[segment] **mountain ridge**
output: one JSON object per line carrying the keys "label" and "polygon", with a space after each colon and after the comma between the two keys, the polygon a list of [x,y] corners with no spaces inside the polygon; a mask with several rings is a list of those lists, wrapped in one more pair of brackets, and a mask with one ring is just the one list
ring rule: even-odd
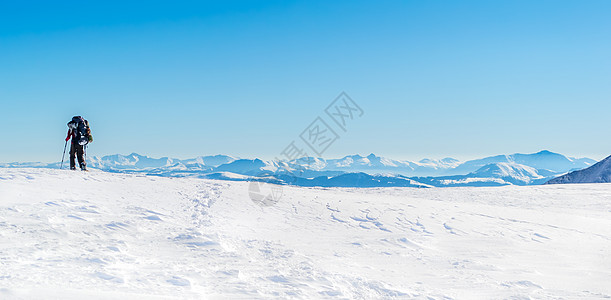
{"label": "mountain ridge", "polygon": [[[372,153],[366,156],[356,154],[334,159],[306,157],[288,161],[267,161],[256,158],[252,159],[239,158],[221,154],[184,159],[179,159],[168,157],[155,158],[135,153],[125,155],[117,154],[100,157],[94,156],[88,159],[89,167],[111,172],[132,172],[169,177],[182,177],[195,176],[205,178],[229,180],[248,180],[271,181],[282,184],[294,184],[308,186],[334,186],[357,187],[390,186],[412,186],[425,187],[518,185],[539,184],[558,176],[574,170],[590,167],[596,161],[586,158],[574,158],[544,150],[535,153],[523,154],[497,155],[461,162],[453,158],[446,158],[437,160],[425,158],[417,162],[397,160],[378,156]],[[6,167],[59,168],[59,163],[46,164],[38,163],[12,163],[0,165]]]}

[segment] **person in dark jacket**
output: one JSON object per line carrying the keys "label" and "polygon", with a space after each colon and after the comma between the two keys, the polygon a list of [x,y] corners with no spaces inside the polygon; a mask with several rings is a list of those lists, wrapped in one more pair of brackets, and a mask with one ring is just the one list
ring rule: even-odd
{"label": "person in dark jacket", "polygon": [[71,143],[70,154],[70,170],[76,170],[76,160],[78,160],[79,164],[81,170],[86,171],[85,148],[87,144],[93,141],[88,121],[80,116],[74,116],[70,122],[69,121],[67,125],[69,128],[67,136],[65,140],[67,141],[72,139]]}

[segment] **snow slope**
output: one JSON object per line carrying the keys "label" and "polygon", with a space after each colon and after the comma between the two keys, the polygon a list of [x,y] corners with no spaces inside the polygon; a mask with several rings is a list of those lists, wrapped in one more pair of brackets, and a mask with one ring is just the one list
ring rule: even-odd
{"label": "snow slope", "polygon": [[547,182],[547,184],[579,183],[611,183],[611,156],[610,156],[590,167],[582,170],[575,171],[553,179]]}
{"label": "snow slope", "polygon": [[448,299],[611,298],[611,185],[604,184],[445,188],[441,189],[395,188],[374,188],[368,189],[283,187],[283,198],[275,206],[259,207],[249,199],[249,183],[187,178],[169,178],[95,171],[86,173],[44,169],[0,169],[0,299],[74,299],[143,298],[148,299],[221,298],[380,299],[385,298]]}

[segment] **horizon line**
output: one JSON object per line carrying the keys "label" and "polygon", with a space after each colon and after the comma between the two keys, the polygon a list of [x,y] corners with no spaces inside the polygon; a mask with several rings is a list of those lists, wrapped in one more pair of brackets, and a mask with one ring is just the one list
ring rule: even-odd
{"label": "horizon line", "polygon": [[[256,156],[252,157],[242,157],[229,154],[220,154],[198,155],[194,157],[180,158],[179,157],[165,156],[156,157],[134,152],[127,154],[118,153],[102,155],[92,155],[91,157],[101,158],[116,155],[125,156],[136,155],[153,159],[162,159],[166,158],[168,159],[185,160],[194,159],[202,157],[227,156],[238,160],[242,159],[251,160],[259,159],[263,161],[292,161],[296,159],[307,158],[312,158],[328,160],[341,159],[351,156],[359,156],[365,158],[372,155],[376,157],[385,158],[403,162],[420,162],[427,159],[429,160],[438,161],[446,159],[454,159],[459,162],[463,162],[497,156],[506,155],[514,155],[519,154],[526,155],[530,155],[542,153],[548,153],[561,155],[568,158],[579,159],[589,159],[597,161],[601,161],[610,155],[605,156],[600,159],[596,159],[586,156],[571,156],[545,149],[536,152],[526,153],[517,152],[509,154],[499,154],[480,156],[476,158],[462,160],[451,156],[447,156],[442,158],[435,158],[425,157],[418,160],[404,159],[397,159],[387,156],[380,156],[373,153],[366,155],[362,155],[358,153],[345,155],[340,157],[332,158],[309,156],[304,156],[289,160],[287,159],[269,159],[261,158]],[[30,161],[13,161],[11,162],[0,162],[1,164],[22,163],[56,163],[58,162]]]}

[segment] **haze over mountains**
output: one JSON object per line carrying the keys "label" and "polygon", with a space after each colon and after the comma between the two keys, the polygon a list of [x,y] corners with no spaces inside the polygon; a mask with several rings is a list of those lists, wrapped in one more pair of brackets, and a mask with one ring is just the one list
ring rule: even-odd
{"label": "haze over mountains", "polygon": [[[242,159],[226,155],[204,156],[184,160],[166,157],[153,158],[134,153],[127,155],[116,154],[102,157],[92,157],[88,159],[89,167],[111,172],[135,172],[168,177],[184,177],[191,176],[227,180],[262,180],[282,184],[305,186],[379,187],[384,186],[401,186],[422,187],[523,185],[540,184],[571,171],[579,170],[592,166],[597,161],[587,158],[573,158],[545,150],[536,153],[524,154],[499,155],[461,162],[450,157],[438,160],[426,159],[417,162],[396,160],[371,154],[367,156],[352,155],[337,159],[306,157],[288,161],[264,161],[260,159]],[[34,163],[10,163],[0,165],[6,167],[42,167],[59,168],[59,163],[48,164]]]}

